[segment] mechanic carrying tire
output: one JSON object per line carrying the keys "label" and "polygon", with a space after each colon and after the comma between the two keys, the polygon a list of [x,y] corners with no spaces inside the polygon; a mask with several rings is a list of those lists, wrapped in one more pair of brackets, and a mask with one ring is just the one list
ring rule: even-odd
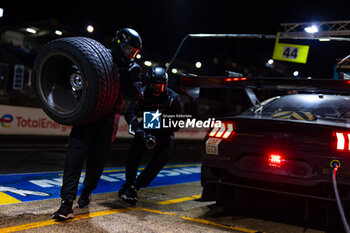
{"label": "mechanic carrying tire", "polygon": [[77,194],[78,185],[85,158],[86,160],[86,172],[84,182],[84,187],[78,202],[80,209],[90,204],[90,195],[97,185],[109,154],[118,128],[120,113],[123,103],[123,99],[138,101],[141,96],[141,85],[142,72],[141,68],[133,59],[143,45],[138,33],[132,29],[124,28],[117,31],[112,44],[112,50],[108,51],[97,42],[91,39],[79,37],[67,38],[54,41],[48,44],[38,56],[36,71],[36,84],[39,98],[52,118],[59,120],[63,123],[74,125],[68,140],[69,145],[66,153],[61,196],[62,200],[60,208],[53,214],[52,218],[60,220],[66,220],[74,217],[72,206]]}
{"label": "mechanic carrying tire", "polygon": [[[153,129],[144,129],[143,125],[145,120],[138,122],[137,117],[140,112],[150,111],[154,112],[152,118],[159,117],[160,114],[177,114],[181,113],[182,104],[179,95],[168,87],[168,75],[164,69],[160,67],[153,67],[146,74],[147,85],[142,88],[142,96],[141,100],[130,103],[125,114],[125,118],[127,122],[131,126],[135,133],[126,162],[126,182],[118,193],[119,197],[130,204],[135,205],[137,201],[137,193],[140,188],[147,187],[165,165],[171,156],[173,149],[173,144],[174,132],[178,128],[167,128]],[[150,138],[153,138],[155,144],[153,157],[138,177],[136,178],[138,167],[144,154],[152,145]]]}

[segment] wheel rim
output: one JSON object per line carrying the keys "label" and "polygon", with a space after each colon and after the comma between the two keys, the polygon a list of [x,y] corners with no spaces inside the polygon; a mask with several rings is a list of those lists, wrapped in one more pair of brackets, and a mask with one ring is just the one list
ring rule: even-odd
{"label": "wheel rim", "polygon": [[46,58],[42,63],[40,73],[39,88],[41,96],[47,106],[53,111],[66,115],[75,112],[81,105],[86,91],[84,75],[73,60],[64,54],[56,54]]}

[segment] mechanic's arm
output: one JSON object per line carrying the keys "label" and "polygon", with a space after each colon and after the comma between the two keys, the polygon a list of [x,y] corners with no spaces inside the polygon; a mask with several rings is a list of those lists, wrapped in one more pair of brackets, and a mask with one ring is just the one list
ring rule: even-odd
{"label": "mechanic's arm", "polygon": [[140,110],[140,101],[134,101],[129,104],[127,109],[124,115],[125,119],[129,125],[130,124],[134,122],[133,121],[137,120],[138,114]]}
{"label": "mechanic's arm", "polygon": [[128,107],[125,114],[124,115],[126,122],[127,120],[128,125],[131,125],[131,129],[135,132],[135,136],[140,138],[143,139],[145,138],[145,133],[143,129],[141,128],[139,123],[137,119],[138,114],[141,109],[142,102],[141,104],[140,101],[133,101],[135,102],[131,102]]}
{"label": "mechanic's arm", "polygon": [[131,101],[136,101],[140,100],[141,96],[141,88],[142,84],[141,80],[143,75],[141,67],[135,62],[131,62],[128,68],[128,70],[126,74],[121,77],[120,84],[120,94],[122,98]]}

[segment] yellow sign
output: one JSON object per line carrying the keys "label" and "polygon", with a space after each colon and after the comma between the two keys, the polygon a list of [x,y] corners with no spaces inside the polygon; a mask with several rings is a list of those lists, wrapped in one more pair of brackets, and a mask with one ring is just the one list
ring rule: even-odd
{"label": "yellow sign", "polygon": [[276,41],[273,54],[273,59],[278,60],[293,62],[300,63],[306,63],[309,49],[309,46],[305,45],[300,45],[283,43],[279,43],[279,39],[276,39]]}

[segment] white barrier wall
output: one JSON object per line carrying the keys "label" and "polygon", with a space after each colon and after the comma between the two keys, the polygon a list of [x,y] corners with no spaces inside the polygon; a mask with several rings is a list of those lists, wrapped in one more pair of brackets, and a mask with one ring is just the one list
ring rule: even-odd
{"label": "white barrier wall", "polygon": [[[0,135],[33,135],[64,136],[68,136],[71,130],[71,126],[62,125],[56,122],[49,118],[43,110],[39,108],[25,107],[4,105],[0,105]],[[180,139],[194,139],[196,140],[204,138],[207,131],[207,129],[182,129],[175,133],[175,138]],[[121,116],[117,135],[118,138],[129,138],[133,137],[128,133],[128,126],[123,116]]]}

